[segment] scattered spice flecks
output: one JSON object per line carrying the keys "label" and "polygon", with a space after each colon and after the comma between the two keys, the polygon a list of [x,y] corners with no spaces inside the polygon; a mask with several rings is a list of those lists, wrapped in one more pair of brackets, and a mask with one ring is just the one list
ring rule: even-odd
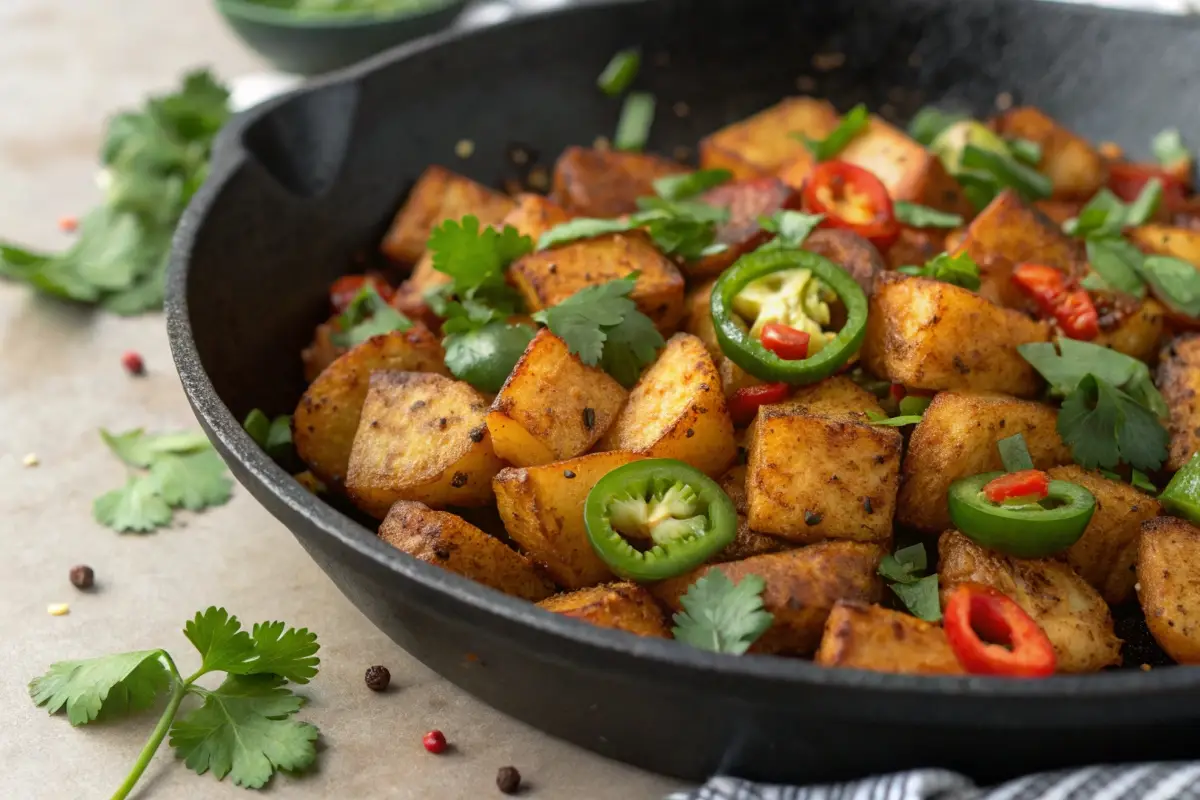
{"label": "scattered spice flecks", "polygon": [[84,565],[77,565],[72,567],[69,573],[70,582],[78,589],[85,590],[92,588],[94,585],[94,572],[91,567]]}
{"label": "scattered spice flecks", "polygon": [[128,351],[122,355],[121,362],[125,370],[130,374],[136,376],[141,376],[145,374],[145,365],[144,360],[140,354],[134,351]]}
{"label": "scattered spice flecks", "polygon": [[434,754],[440,754],[444,752],[448,746],[444,734],[438,730],[433,730],[426,733],[422,738],[422,744],[427,751]]}
{"label": "scattered spice flecks", "polygon": [[390,672],[386,667],[379,665],[375,665],[368,668],[365,673],[364,679],[367,687],[373,691],[378,692],[386,691],[390,683]]}
{"label": "scattered spice flecks", "polygon": [[65,603],[56,603],[47,605],[47,613],[53,616],[63,616],[68,614],[70,610],[69,604]]}
{"label": "scattered spice flecks", "polygon": [[36,453],[30,452],[24,456],[22,463],[26,467],[34,467],[39,466],[40,460]]}

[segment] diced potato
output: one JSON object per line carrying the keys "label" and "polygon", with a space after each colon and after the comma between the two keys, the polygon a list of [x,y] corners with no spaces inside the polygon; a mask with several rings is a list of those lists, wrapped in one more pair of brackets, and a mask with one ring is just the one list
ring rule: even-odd
{"label": "diced potato", "polygon": [[319,479],[329,486],[342,487],[345,478],[364,400],[367,396],[370,376],[377,370],[397,370],[449,374],[444,364],[444,353],[440,343],[424,326],[415,325],[406,332],[393,332],[373,337],[340,356],[315,379],[301,398],[293,417],[294,443],[299,456]]}
{"label": "diced potato", "polygon": [[517,260],[509,269],[509,280],[520,292],[529,311],[536,311],[555,305],[585,287],[623,278],[635,271],[640,273],[630,297],[663,333],[672,333],[682,318],[685,284],[682,276],[674,264],[659,252],[645,236],[635,233],[609,235],[571,243],[554,249],[532,253]]}
{"label": "diced potato", "polygon": [[1050,340],[1051,328],[1047,323],[1031,319],[1019,311],[1002,308],[964,288],[933,280],[888,273],[879,278],[870,304],[865,341],[861,352],[864,365],[873,373],[910,388],[929,390],[960,389],[979,391],[1000,391],[1023,397],[1034,396],[1040,387],[1040,377],[1016,349],[1020,344]]}
{"label": "diced potato", "polygon": [[489,189],[467,178],[435,165],[427,168],[416,182],[405,203],[399,211],[381,245],[382,251],[389,257],[399,261],[411,263],[417,261],[425,250],[426,243],[432,230],[447,219],[459,219],[468,215],[475,215],[483,226],[498,222],[513,208],[513,202],[509,197]]}
{"label": "diced potato", "polygon": [[950,530],[939,538],[939,574],[943,608],[951,592],[962,582],[972,582],[992,587],[1012,599],[1041,626],[1054,647],[1057,659],[1057,671],[1061,673],[1079,673],[1094,672],[1120,663],[1121,640],[1116,637],[1109,608],[1100,595],[1066,563],[1053,559],[1020,559],[1009,557],[979,546],[958,532]]}
{"label": "diced potato", "polygon": [[1079,216],[1085,204],[1081,201],[1065,200],[1040,200],[1034,202],[1034,207],[1056,225],[1061,226],[1071,219]]}
{"label": "diced potato", "polygon": [[350,458],[345,490],[354,502],[365,511],[381,519],[398,499],[417,501],[432,507],[484,505],[492,500],[491,480],[503,465],[495,455],[485,422],[487,399],[468,384],[431,373],[385,371],[372,374]]}
{"label": "diced potato", "polygon": [[587,217],[613,217],[637,211],[636,200],[640,197],[654,195],[653,182],[659,178],[688,171],[683,165],[652,155],[621,151],[568,147],[560,156],[555,166],[553,180],[553,198],[570,214]]}
{"label": "diced potato", "polygon": [[866,421],[866,411],[884,414],[884,410],[876,396],[845,376],[839,375],[797,389],[786,404],[806,413],[835,416],[846,415],[853,416],[860,421]]}
{"label": "diced potato", "polygon": [[540,563],[558,584],[569,589],[580,589],[613,579],[612,573],[594,551],[587,535],[583,514],[584,503],[589,492],[604,475],[620,466],[644,458],[634,453],[614,451],[592,454],[554,463],[524,468],[502,469],[493,482],[498,509],[508,533],[536,563]]}
{"label": "diced potato", "polygon": [[1107,182],[1107,167],[1101,155],[1088,141],[1069,130],[1034,107],[1025,106],[1010,109],[995,119],[993,128],[1005,138],[1029,139],[1042,147],[1042,157],[1036,168],[1052,180],[1053,196],[1057,199],[1089,199]]}
{"label": "diced potato", "polygon": [[953,651],[941,626],[927,622],[907,614],[877,606],[839,601],[833,608],[826,622],[822,639],[814,661],[823,666],[852,668],[891,673],[960,675],[964,672]]}
{"label": "diced potato", "polygon": [[832,538],[890,543],[903,439],[898,429],[869,424],[860,414],[817,414],[789,404],[761,406],[751,433],[747,478],[748,520],[752,529],[802,543]]}
{"label": "diced potato", "polygon": [[1166,401],[1169,411],[1168,430],[1170,434],[1169,451],[1166,468],[1172,471],[1180,470],[1200,448],[1200,334],[1186,334],[1176,338],[1164,349],[1156,375],[1156,384]]}
{"label": "diced potato", "polygon": [[432,510],[419,502],[399,501],[392,505],[377,534],[382,540],[413,557],[511,595],[536,602],[552,595],[555,588],[533,565],[528,559],[499,540],[451,513]]}
{"label": "diced potato", "polygon": [[716,335],[711,313],[710,300],[715,280],[701,284],[690,291],[685,300],[686,312],[684,330],[700,339],[703,343],[717,364],[723,357]]}
{"label": "diced potato", "polygon": [[879,546],[853,542],[824,542],[782,552],[758,556],[739,561],[703,566],[692,572],[648,586],[649,590],[673,611],[682,610],[680,598],[700,578],[717,569],[736,584],[749,575],[760,576],[766,585],[762,594],[764,609],[775,617],[773,624],[750,648],[751,653],[785,654],[803,656],[811,655],[818,646],[826,619],[837,601],[872,603],[879,600],[883,587],[876,570],[885,551]]}
{"label": "diced potato", "polygon": [[327,322],[319,324],[315,329],[312,343],[302,350],[301,354],[306,382],[311,383],[331,364],[340,356],[346,352],[345,348],[335,345],[332,340],[332,336],[337,330],[333,319]]}
{"label": "diced potato", "polygon": [[621,630],[641,636],[670,638],[670,631],[664,613],[651,593],[637,584],[626,582],[592,587],[551,597],[538,603],[543,609],[599,626]]}
{"label": "diced potato", "polygon": [[717,369],[700,339],[682,332],[671,338],[656,360],[643,374],[631,392],[627,402],[600,445],[604,449],[637,452],[653,458],[670,458],[683,461],[713,477],[724,472],[736,457],[736,445],[732,423],[725,402]]}
{"label": "diced potato", "polygon": [[725,251],[685,264],[689,277],[702,278],[718,275],[742,255],[755,249],[773,236],[762,229],[758,219],[772,216],[782,209],[798,209],[801,205],[799,192],[774,176],[753,179],[726,183],[703,194],[699,200],[711,206],[728,209],[730,215],[727,221],[717,226],[715,243],[727,245]]}
{"label": "diced potato", "polygon": [[1073,464],[1048,470],[1051,478],[1077,484],[1088,490],[1096,499],[1096,509],[1082,537],[1065,554],[1067,561],[1077,573],[1094,587],[1110,605],[1117,605],[1132,599],[1141,522],[1159,515],[1161,508],[1158,502],[1125,482],[1110,480],[1095,472],[1089,472]]}
{"label": "diced potato", "polygon": [[869,297],[873,293],[876,276],[885,271],[885,263],[878,251],[869,241],[850,231],[831,229],[820,229],[813,232],[803,243],[803,249],[811,251],[828,259],[850,274]]}
{"label": "diced potato", "polygon": [[1147,297],[1135,310],[1120,319],[1116,326],[1107,330],[1102,329],[1092,343],[1101,346],[1105,346],[1143,361],[1151,361],[1159,348],[1166,322],[1166,308],[1155,299]]}
{"label": "diced potato", "polygon": [[774,174],[791,160],[808,152],[804,144],[797,136],[819,139],[827,137],[839,124],[839,114],[829,102],[808,97],[792,97],[739,122],[726,127],[704,138],[699,145],[700,164],[704,168],[724,168],[732,171],[736,178],[745,179]]}
{"label": "diced potato", "polygon": [[1147,252],[1179,258],[1200,268],[1200,230],[1196,230],[1162,225],[1145,225],[1128,232],[1132,241]]}
{"label": "diced potato", "polygon": [[627,396],[626,389],[601,369],[584,365],[577,356],[570,354],[566,343],[546,329],[542,329],[531,342],[497,396],[486,419],[497,455],[516,466],[534,466],[573,457],[587,452],[612,426]]}
{"label": "diced potato", "polygon": [[886,258],[888,268],[894,270],[907,265],[922,266],[935,257],[945,251],[945,231],[938,229],[918,229],[902,225],[897,241],[888,250]]}
{"label": "diced potato", "polygon": [[743,465],[731,468],[719,481],[722,488],[734,503],[738,516],[738,526],[736,538],[718,554],[710,559],[710,563],[737,561],[759,555],[778,552],[796,547],[794,543],[775,537],[759,533],[750,529],[746,514],[747,507],[745,487],[747,467]]}
{"label": "diced potato", "polygon": [[426,292],[439,286],[452,282],[451,276],[434,268],[432,251],[426,249],[415,265],[403,288],[411,291],[423,297]]}
{"label": "diced potato", "polygon": [[1147,626],[1157,642],[1170,657],[1181,664],[1200,664],[1200,529],[1188,522],[1174,517],[1159,517],[1142,523],[1137,569],[1138,593]]}
{"label": "diced potato", "polygon": [[549,199],[537,194],[524,193],[515,197],[515,206],[500,222],[500,227],[513,226],[522,236],[530,236],[535,246],[542,235],[549,230],[570,220],[571,216],[566,210]]}
{"label": "diced potato", "polygon": [[951,526],[947,498],[950,484],[962,478],[985,472],[1004,469],[995,442],[1022,433],[1036,468],[1043,469],[1072,462],[1070,450],[1064,445],[1057,431],[1057,410],[1042,404],[999,395],[943,392],[937,394],[912,433],[904,462],[896,516],[897,522],[930,533],[940,533]]}

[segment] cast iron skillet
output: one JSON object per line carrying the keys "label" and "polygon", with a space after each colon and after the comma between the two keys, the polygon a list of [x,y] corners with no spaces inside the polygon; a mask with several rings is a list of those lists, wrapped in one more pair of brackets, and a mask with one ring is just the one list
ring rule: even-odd
{"label": "cast iron skillet", "polygon": [[[372,532],[305,491],[256,447],[237,422],[251,407],[290,412],[303,388],[298,353],[327,311],[326,285],[375,245],[411,181],[430,163],[441,163],[490,184],[510,175],[505,149],[515,141],[534,149],[548,165],[562,148],[613,130],[618,106],[595,91],[594,79],[614,50],[640,43],[648,55],[640,83],[661,99],[651,147],[665,153],[797,91],[797,81],[845,109],[859,100],[900,119],[930,101],[987,114],[1001,91],[1043,108],[1092,139],[1113,139],[1139,155],[1160,126],[1200,130],[1199,27],[1191,20],[1019,1],[863,0],[823,3],[734,0],[626,2],[592,5],[467,34],[450,33],[391,52],[236,119],[223,135],[210,180],[193,201],[176,238],[167,304],[172,347],[180,376],[197,416],[242,484],[282,522],[360,610],[404,648],[455,683],[506,713],[603,755],[693,780],[721,771],[759,779],[814,781],[926,765],[956,768],[988,781],[1036,769],[1102,761],[1200,756],[1200,671],[1184,668],[1123,671],[1029,682],[899,676],[820,668],[798,660],[714,655],[668,641],[648,640],[571,621],[410,558],[376,540]],[[841,69],[814,71],[814,53],[844,52]],[[471,160],[455,159],[454,144],[465,137],[476,144]],[[691,107],[683,118],[670,111],[677,100]]]}

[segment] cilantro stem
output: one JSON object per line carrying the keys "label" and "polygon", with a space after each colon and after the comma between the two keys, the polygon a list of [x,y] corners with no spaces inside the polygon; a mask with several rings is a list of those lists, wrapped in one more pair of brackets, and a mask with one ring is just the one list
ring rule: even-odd
{"label": "cilantro stem", "polygon": [[170,655],[163,650],[162,656],[169,668],[174,681],[171,696],[162,716],[140,754],[132,769],[125,780],[112,796],[112,800],[124,800],[133,789],[152,760],[173,722],[182,701],[193,681],[203,674],[202,669],[186,680],[182,679]]}

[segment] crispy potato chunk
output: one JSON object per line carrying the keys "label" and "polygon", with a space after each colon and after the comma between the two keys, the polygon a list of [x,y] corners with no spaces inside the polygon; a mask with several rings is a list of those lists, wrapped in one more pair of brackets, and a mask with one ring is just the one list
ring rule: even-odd
{"label": "crispy potato chunk", "polygon": [[335,345],[331,339],[337,329],[332,320],[320,324],[315,328],[313,342],[302,350],[301,355],[306,383],[311,383],[331,364],[340,356],[346,352],[345,348]]}
{"label": "crispy potato chunk", "polygon": [[718,371],[702,341],[691,334],[681,333],[671,338],[656,360],[643,374],[629,395],[629,399],[601,443],[602,449],[637,452],[653,458],[670,458],[683,461],[713,477],[720,476],[737,456],[733,426],[725,403]]}
{"label": "crispy potato chunk", "polygon": [[888,273],[878,279],[871,299],[862,356],[863,364],[873,373],[910,388],[930,390],[961,389],[980,391],[1000,391],[1024,397],[1037,393],[1041,381],[1034,369],[1016,350],[1020,344],[1050,340],[1051,328],[1047,323],[1030,319],[1021,312],[1002,308],[964,288],[933,280]]}
{"label": "crispy potato chunk", "polygon": [[379,538],[416,559],[432,564],[508,594],[535,602],[550,596],[554,591],[553,585],[541,575],[528,559],[499,540],[451,513],[432,510],[419,502],[397,501],[390,509],[378,531]]}
{"label": "crispy potato chunk", "polygon": [[1200,529],[1188,522],[1174,517],[1158,517],[1142,523],[1137,569],[1138,595],[1149,630],[1163,650],[1179,664],[1200,664]]}
{"label": "crispy potato chunk", "polygon": [[500,471],[493,482],[499,513],[510,536],[564,588],[580,589],[613,579],[612,573],[594,551],[587,535],[583,514],[583,506],[589,492],[603,476],[618,467],[644,457],[633,453],[614,451],[593,454],[554,463],[524,468],[507,468]]}
{"label": "crispy potato chunk", "polygon": [[770,217],[782,209],[798,209],[801,203],[799,192],[774,176],[753,179],[727,183],[704,193],[699,199],[710,206],[729,209],[729,220],[717,226],[715,243],[726,245],[726,250],[685,265],[689,277],[702,278],[718,275],[742,255],[755,249],[774,236],[761,228],[760,217]]}
{"label": "crispy potato chunk", "polygon": [[745,487],[747,470],[747,466],[739,465],[732,468],[718,480],[722,488],[734,503],[738,516],[738,527],[736,537],[726,548],[710,559],[710,563],[716,563],[742,560],[750,557],[792,549],[796,544],[782,539],[757,532],[751,529],[746,516],[747,504]]}
{"label": "crispy potato chunk", "polygon": [[878,251],[869,241],[850,231],[831,229],[820,229],[813,232],[803,243],[803,249],[808,250],[824,257],[836,264],[851,275],[868,296],[872,295],[876,276],[885,271],[885,263]]}
{"label": "crispy potato chunk", "polygon": [[1176,338],[1163,351],[1156,376],[1156,383],[1166,401],[1169,411],[1169,420],[1167,426],[1170,436],[1169,450],[1166,468],[1172,471],[1180,470],[1200,448],[1200,359],[1200,334],[1186,334]]}
{"label": "crispy potato chunk", "polygon": [[911,674],[963,674],[963,670],[949,644],[942,627],[903,613],[876,606],[841,601],[834,606],[826,622],[822,639],[814,661],[822,666],[855,668],[881,672]]}
{"label": "crispy potato chunk", "polygon": [[715,280],[711,280],[696,287],[689,292],[685,300],[686,314],[683,330],[701,339],[716,364],[724,357],[717,339],[711,313],[710,299]]}
{"label": "crispy potato chunk", "polygon": [[367,396],[370,375],[377,370],[397,370],[449,374],[444,365],[444,353],[440,343],[424,326],[415,325],[406,332],[393,332],[373,337],[340,356],[315,379],[301,398],[293,417],[294,442],[298,455],[321,481],[330,486],[341,487],[345,478],[364,400]]}
{"label": "crispy potato chunk", "polygon": [[1200,231],[1162,225],[1144,225],[1129,232],[1129,236],[1134,243],[1147,252],[1179,258],[1200,268]]}
{"label": "crispy potato chunk", "polygon": [[381,245],[382,251],[392,259],[410,263],[417,261],[425,250],[426,243],[432,230],[447,219],[460,219],[467,215],[475,215],[483,226],[499,222],[514,206],[510,198],[439,166],[434,165],[427,168],[418,179],[408,198],[395,217]]}
{"label": "crispy potato chunk", "polygon": [[646,315],[650,317],[661,332],[673,333],[683,315],[685,282],[677,267],[658,251],[644,235],[634,233],[609,235],[572,243],[550,250],[535,252],[518,259],[509,269],[509,280],[520,292],[528,309],[536,311],[555,305],[585,287],[623,278],[635,271],[640,273],[630,297]]}
{"label": "crispy potato chunk", "polygon": [[1020,138],[1035,142],[1042,147],[1042,157],[1036,168],[1052,180],[1053,196],[1057,199],[1089,199],[1107,182],[1107,167],[1101,155],[1088,141],[1069,130],[1033,106],[1013,108],[997,117],[992,125],[1004,138]]}
{"label": "crispy potato chunk", "polygon": [[577,356],[570,354],[566,342],[543,328],[531,342],[497,396],[487,417],[487,423],[497,455],[515,465],[533,466],[576,456],[588,451],[612,426],[627,396],[626,389],[601,369],[584,365]]}
{"label": "crispy potato chunk", "polygon": [[346,482],[347,493],[360,509],[381,518],[397,500],[414,500],[433,507],[484,505],[492,499],[491,480],[503,465],[495,454],[485,423],[487,400],[468,384],[431,373],[387,371],[373,373],[352,450]]}
{"label": "crispy potato chunk", "polygon": [[838,126],[840,116],[829,102],[809,97],[792,97],[739,122],[726,127],[704,138],[699,145],[700,164],[704,168],[724,168],[732,171],[736,178],[745,179],[774,174],[790,161],[807,154],[807,148],[794,134],[822,140]]}
{"label": "crispy potato chunk", "polygon": [[1093,344],[1109,347],[1117,351],[1143,361],[1151,361],[1159,348],[1165,327],[1167,312],[1165,307],[1155,299],[1147,297],[1132,313],[1120,318],[1116,326],[1107,330],[1102,329],[1097,337],[1092,340]]}
{"label": "crispy potato chunk", "polygon": [[1004,469],[995,442],[1022,433],[1036,467],[1043,469],[1072,462],[1070,451],[1062,442],[1057,431],[1057,411],[1049,406],[1000,395],[943,392],[936,395],[912,434],[904,463],[896,514],[897,522],[930,533],[942,532],[951,526],[947,503],[948,489],[954,481],[980,473]]}
{"label": "crispy potato chunk", "polygon": [[664,613],[651,593],[635,583],[623,582],[587,588],[573,592],[560,594],[542,601],[538,605],[546,610],[584,621],[597,626],[621,630],[641,636],[670,638],[670,633]]}
{"label": "crispy potato chunk", "polygon": [[572,215],[548,198],[536,194],[524,193],[515,197],[515,206],[500,222],[501,227],[512,225],[522,236],[529,236],[536,245],[540,237],[547,231],[570,220]]}
{"label": "crispy potato chunk", "polygon": [[1074,464],[1048,470],[1052,479],[1067,481],[1085,487],[1096,499],[1096,509],[1082,537],[1066,553],[1066,559],[1076,572],[1094,587],[1110,605],[1117,605],[1132,599],[1141,522],[1159,515],[1161,508],[1158,502],[1125,482],[1110,480],[1095,472],[1089,472]]}
{"label": "crispy potato chunk", "polygon": [[861,421],[867,421],[866,411],[883,414],[884,410],[876,396],[847,377],[839,375],[797,389],[787,403],[781,405],[791,406],[810,414],[820,414],[833,416],[846,415],[852,416]]}
{"label": "crispy potato chunk", "polygon": [[888,268],[894,270],[907,265],[921,266],[946,250],[945,245],[945,231],[938,229],[919,229],[901,225],[899,236],[895,243],[888,249],[886,259]]}
{"label": "crispy potato chunk", "polygon": [[570,214],[587,217],[614,217],[636,211],[636,198],[654,195],[653,182],[659,178],[688,171],[683,165],[653,155],[613,150],[590,149],[576,146],[567,148],[560,156],[555,166],[553,178],[553,198]]}
{"label": "crispy potato chunk", "polygon": [[750,647],[750,652],[808,656],[817,649],[828,614],[838,601],[877,602],[881,594],[882,584],[876,571],[885,550],[875,545],[851,542],[823,542],[782,552],[758,556],[740,561],[704,566],[689,573],[651,585],[649,590],[673,611],[681,611],[680,597],[700,578],[714,570],[719,570],[736,584],[749,575],[757,575],[764,580],[763,608],[774,616],[773,625]]}
{"label": "crispy potato chunk", "polygon": [[1121,640],[1114,634],[1112,617],[1107,605],[1097,592],[1067,564],[1053,559],[1020,559],[1008,557],[977,545],[957,531],[944,532],[939,540],[939,572],[943,608],[950,593],[962,582],[972,582],[987,585],[1010,597],[1040,625],[1052,643],[1057,657],[1057,672],[1080,673],[1092,672],[1120,663]]}
{"label": "crispy potato chunk", "polygon": [[751,432],[747,479],[748,521],[752,529],[802,543],[832,538],[890,543],[903,440],[897,429],[868,424],[860,414],[818,414],[790,404],[761,406]]}

